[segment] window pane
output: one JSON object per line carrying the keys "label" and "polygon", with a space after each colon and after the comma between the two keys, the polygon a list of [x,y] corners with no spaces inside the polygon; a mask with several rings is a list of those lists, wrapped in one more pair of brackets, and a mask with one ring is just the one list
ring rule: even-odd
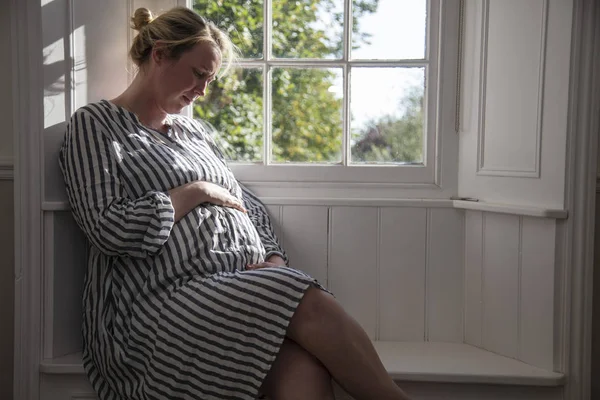
{"label": "window pane", "polygon": [[205,0],[193,0],[193,8],[197,13],[213,22],[220,28],[227,32],[231,38],[233,43],[239,47],[243,58],[263,58],[263,0],[227,0],[223,1]]}
{"label": "window pane", "polygon": [[251,162],[261,161],[263,153],[263,86],[262,69],[236,69],[210,85],[204,98],[199,98],[194,105],[194,117],[208,121],[216,127],[215,139],[229,160]]}
{"label": "window pane", "polygon": [[342,127],[342,70],[338,68],[323,69],[317,68],[304,69],[284,68],[277,68],[272,71],[272,121],[273,143],[272,148],[273,162],[300,162],[337,163],[341,162]]}
{"label": "window pane", "polygon": [[273,24],[272,33],[272,54],[279,58],[341,58],[342,52],[343,18],[343,0],[273,0],[272,5]]}
{"label": "window pane", "polygon": [[352,42],[352,59],[422,59],[425,55],[426,38],[427,0],[379,0],[378,5],[375,3],[376,12],[372,12],[373,6],[370,1],[361,1],[353,0],[353,20],[360,25],[360,32],[353,31]]}
{"label": "window pane", "polygon": [[352,136],[351,145],[352,161],[360,163],[423,163],[424,89],[425,68],[352,68],[351,73],[351,132]]}

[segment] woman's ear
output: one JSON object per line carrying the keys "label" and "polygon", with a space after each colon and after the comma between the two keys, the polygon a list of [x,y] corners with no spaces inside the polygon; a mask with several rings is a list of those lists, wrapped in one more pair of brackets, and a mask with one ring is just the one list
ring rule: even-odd
{"label": "woman's ear", "polygon": [[163,42],[159,41],[156,41],[152,49],[151,56],[152,58],[156,64],[161,64],[166,58],[167,60],[168,51],[166,46]]}

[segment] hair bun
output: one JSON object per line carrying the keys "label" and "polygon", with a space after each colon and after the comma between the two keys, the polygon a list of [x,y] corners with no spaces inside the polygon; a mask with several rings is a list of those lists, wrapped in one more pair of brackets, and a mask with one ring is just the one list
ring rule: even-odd
{"label": "hair bun", "polygon": [[135,10],[133,17],[131,19],[132,24],[132,28],[139,31],[151,22],[154,18],[152,12],[146,8],[142,7]]}

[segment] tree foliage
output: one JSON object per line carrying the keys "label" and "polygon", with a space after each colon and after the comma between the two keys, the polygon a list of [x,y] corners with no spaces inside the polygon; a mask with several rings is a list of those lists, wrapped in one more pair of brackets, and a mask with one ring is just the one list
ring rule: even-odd
{"label": "tree foliage", "polygon": [[408,163],[419,163],[423,161],[423,125],[424,121],[423,102],[423,87],[414,87],[401,102],[400,107],[405,112],[400,118],[389,116],[385,116],[376,121],[371,121],[367,124],[368,128],[362,132],[357,132],[354,136],[358,139],[352,147],[352,159],[356,162],[383,162],[400,161]]}
{"label": "tree foliage", "polygon": [[[276,162],[340,162],[342,147],[342,99],[331,90],[337,75],[333,70],[321,68],[277,68],[272,70],[272,159]],[[210,86],[205,97],[195,104],[194,115],[212,123],[218,132],[217,138],[230,158],[237,161],[260,161],[263,157],[263,75],[260,69],[238,68]],[[342,30],[343,12],[337,0],[273,0],[272,55],[281,58],[339,58],[342,54]],[[244,58],[263,58],[263,0],[194,0],[194,9],[225,30],[240,49]],[[421,135],[417,125],[385,118],[375,123],[386,136],[386,149],[377,150],[372,144],[366,152],[356,148],[352,150],[362,161],[385,160],[377,157],[383,157],[390,161],[399,154],[411,160],[420,157],[420,149],[413,150]],[[360,16],[376,11],[379,0],[354,0],[353,48],[370,41],[369,35],[360,32]],[[408,146],[403,154],[395,149],[403,143]],[[395,128],[404,129],[397,139],[392,132]],[[407,114],[407,118],[416,118],[420,116]],[[359,137],[357,143],[367,143]],[[369,133],[364,131],[363,135],[366,139]]]}

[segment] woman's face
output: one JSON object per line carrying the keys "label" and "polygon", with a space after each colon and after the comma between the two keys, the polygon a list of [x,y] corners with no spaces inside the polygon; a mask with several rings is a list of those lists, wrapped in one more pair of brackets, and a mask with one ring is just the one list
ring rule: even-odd
{"label": "woman's face", "polygon": [[179,59],[173,60],[166,58],[156,59],[156,89],[158,101],[164,111],[168,113],[179,113],[182,108],[190,104],[199,96],[204,96],[208,84],[213,81],[220,68],[221,60],[218,52],[211,43],[203,42],[197,44],[190,50],[183,53]]}

